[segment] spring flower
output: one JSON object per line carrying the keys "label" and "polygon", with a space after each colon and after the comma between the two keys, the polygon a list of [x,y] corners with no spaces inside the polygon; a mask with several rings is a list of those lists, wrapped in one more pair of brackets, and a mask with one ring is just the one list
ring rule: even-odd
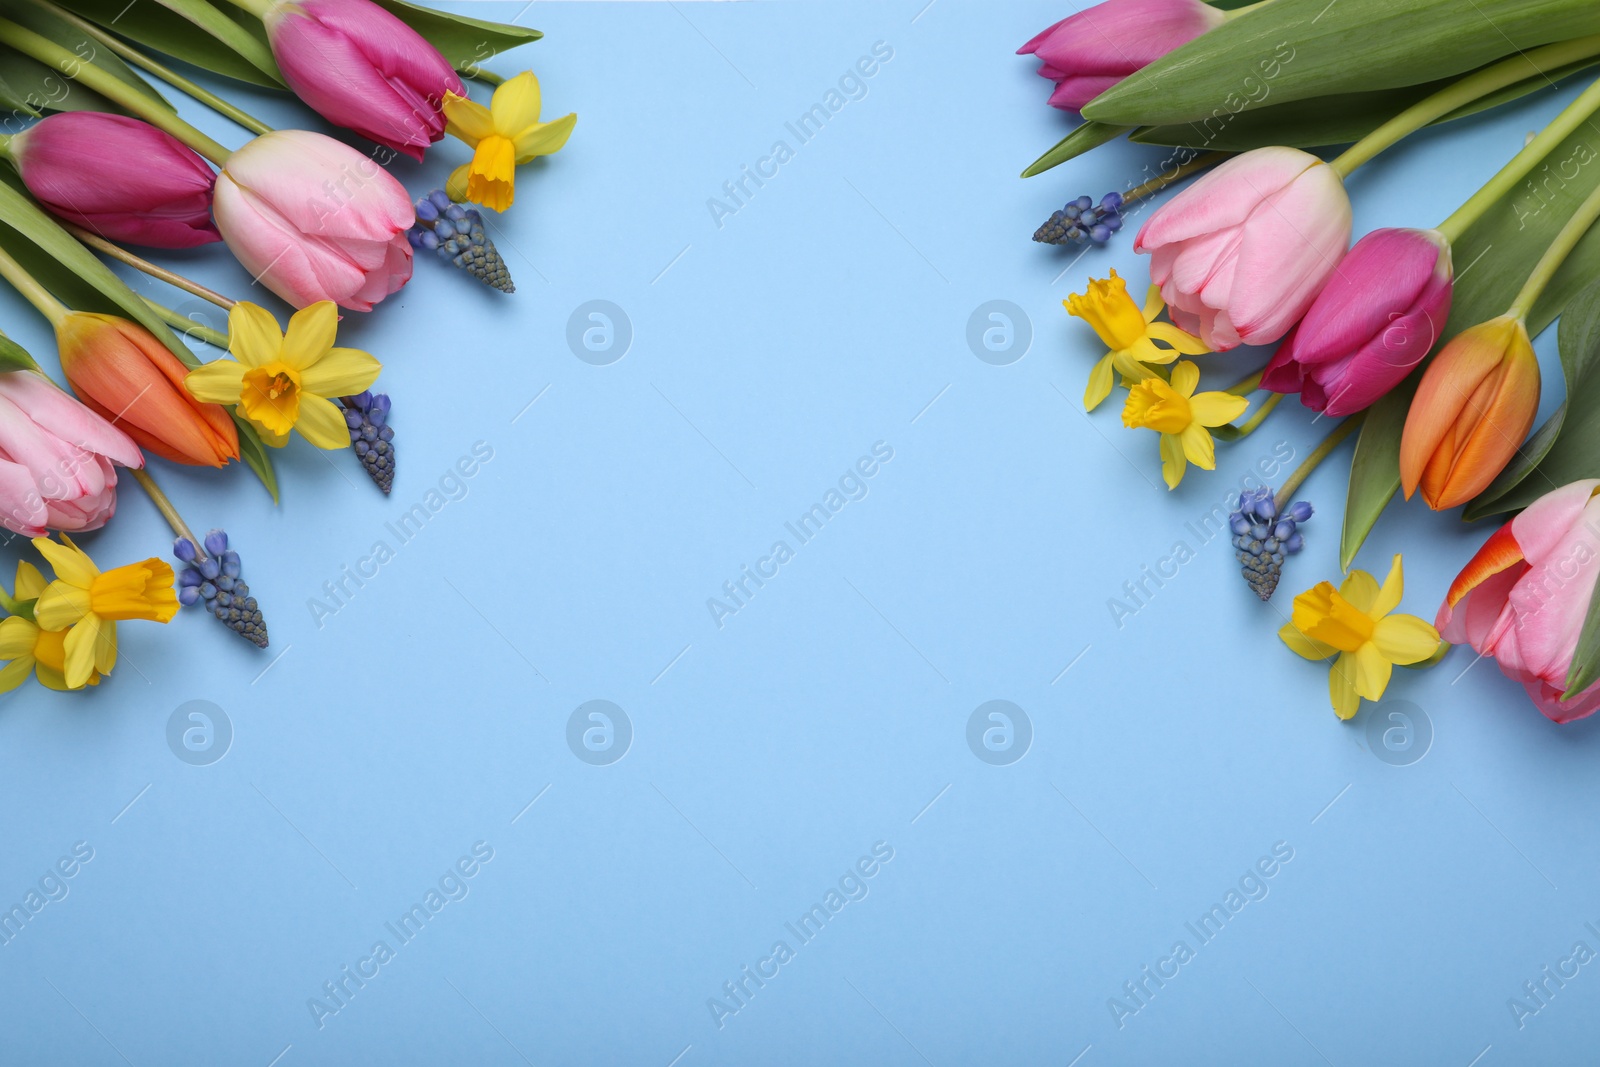
{"label": "spring flower", "polygon": [[40,536],[47,529],[77,531],[98,529],[115,514],[117,478],[114,464],[136,468],[145,462],[136,444],[124,433],[34,371],[20,370],[0,373],[0,526],[29,537]]}
{"label": "spring flower", "polygon": [[1503,673],[1522,684],[1541,712],[1555,723],[1568,723],[1600,710],[1600,682],[1565,700],[1566,682],[1594,592],[1600,551],[1600,479],[1574,482],[1545,494],[1494,533],[1454,579],[1435,621],[1445,640],[1469,644],[1482,656],[1492,656]]}
{"label": "spring flower", "polygon": [[288,85],[302,101],[328,121],[421,161],[426,147],[442,138],[446,125],[440,109],[446,93],[464,94],[462,82],[448,61],[410,26],[370,0],[279,0],[262,15],[271,50]]}
{"label": "spring flower", "polygon": [[[1159,291],[1152,285],[1142,312],[1127,293],[1125,281],[1112,269],[1108,280],[1092,279],[1084,295],[1074,294],[1062,302],[1071,315],[1084,319],[1110,349],[1092,369],[1084,398],[1085,410],[1093,410],[1111,393],[1114,370],[1129,384],[1151,376],[1147,364],[1169,364],[1180,354],[1194,355],[1208,351],[1202,341],[1172,325],[1154,320],[1164,310]],[[1160,341],[1171,347],[1158,348],[1155,341]]]}
{"label": "spring flower", "polygon": [[1127,76],[1224,22],[1226,13],[1197,0],[1107,0],[1053,24],[1018,49],[1018,54],[1034,54],[1041,60],[1040,75],[1057,83],[1049,102],[1052,107],[1076,111]]}
{"label": "spring flower", "polygon": [[1451,340],[1428,365],[1409,410],[1401,441],[1400,470],[1405,497],[1409,499],[1420,488],[1427,506],[1438,511],[1461,505],[1484,490],[1512,459],[1533,424],[1539,400],[1540,373],[1523,320],[1507,314],[1463,331]]}
{"label": "spring flower", "polygon": [[1313,507],[1308,501],[1296,501],[1280,513],[1277,507],[1273,490],[1263,486],[1241,491],[1238,507],[1229,515],[1229,526],[1243,578],[1262,601],[1270,600],[1281,579],[1283,566],[1287,556],[1298,554],[1304,548],[1304,538],[1298,527],[1311,519]]}
{"label": "spring flower", "polygon": [[1298,392],[1305,407],[1336,417],[1344,417],[1370,406],[1406,377],[1430,350],[1448,320],[1453,288],[1453,270],[1449,243],[1437,230],[1379,229],[1358,240],[1299,323],[1283,341],[1263,374],[1262,387],[1280,393]]}
{"label": "spring flower", "polygon": [[[13,602],[6,606],[20,611],[0,621],[0,661],[9,661],[0,672],[0,693],[11,691],[23,683],[31,673],[47,688],[64,691],[68,689],[64,674],[66,632],[42,630],[33,619],[31,602],[37,599],[47,585],[39,570],[27,561],[18,561]],[[96,685],[99,680],[99,673],[91,668],[86,685]]]}
{"label": "spring flower", "polygon": [[1345,721],[1355,716],[1361,700],[1379,700],[1385,691],[1394,665],[1411,665],[1428,659],[1438,651],[1441,637],[1434,627],[1416,616],[1391,614],[1399,604],[1403,593],[1402,559],[1397,554],[1381,589],[1371,573],[1353,569],[1337,590],[1326,580],[1294,599],[1291,622],[1281,628],[1278,635],[1293,652],[1309,660],[1326,660],[1338,655],[1330,670],[1330,696],[1334,712]]}
{"label": "spring flower", "polygon": [[167,623],[180,607],[174,589],[174,571],[166,562],[155,558],[101,572],[87,555],[63,535],[61,545],[43,536],[32,542],[53,568],[57,577],[40,592],[34,608],[35,623],[45,631],[64,631],[64,675],[67,688],[79,689],[97,675],[109,674],[117,659],[116,622],[137,619]]}
{"label": "spring flower", "polygon": [[1089,195],[1081,195],[1053,213],[1033,234],[1034,242],[1056,245],[1080,244],[1086,239],[1098,245],[1104,245],[1124,225],[1121,213],[1124,198],[1120,193],[1113,191],[1104,195],[1097,205]]}
{"label": "spring flower", "polygon": [[213,528],[203,540],[204,554],[188,537],[179,537],[174,542],[173,555],[187,565],[177,575],[177,594],[180,605],[189,606],[203,602],[205,612],[259,648],[268,648],[268,633],[259,605],[242,576],[242,563],[239,553],[230,547],[226,531]]}
{"label": "spring flower", "polygon": [[82,111],[53,113],[7,141],[5,149],[29,192],[51,213],[113,241],[164,248],[184,248],[221,240],[210,212],[215,173],[203,159],[175,137],[143,121],[119,115]]}
{"label": "spring flower", "polygon": [[191,396],[203,402],[238,405],[237,410],[256,427],[267,444],[280,447],[286,443],[290,430],[296,430],[312,444],[323,449],[344,449],[352,444],[343,409],[334,398],[362,392],[376,380],[382,365],[366,351],[333,347],[339,317],[333,302],[321,301],[293,314],[286,333],[281,333],[273,316],[259,305],[237,302],[229,312],[229,351],[233,358],[218,359],[189,373],[185,383]]}
{"label": "spring flower", "polygon": [[367,311],[411,279],[412,249],[405,235],[415,218],[407,191],[384,169],[358,151],[323,135],[301,130],[283,130],[259,136],[231,154],[217,180],[214,209],[217,225],[234,256],[266,287],[298,309],[326,299],[352,310]]}
{"label": "spring flower", "polygon": [[1204,469],[1211,470],[1215,467],[1214,444],[1208,429],[1229,423],[1248,407],[1247,399],[1222,392],[1195,393],[1200,371],[1193,362],[1180,361],[1173,367],[1170,383],[1157,376],[1147,377],[1132,385],[1122,416],[1125,427],[1152,429],[1159,433],[1164,480],[1170,489],[1176,488],[1183,476],[1188,461]]}
{"label": "spring flower", "polygon": [[140,447],[179,464],[220,467],[239,456],[238,432],[229,414],[217,405],[196,402],[182,387],[187,368],[151,333],[135,323],[114,316],[71,311],[55,326],[62,367],[71,387],[86,406],[124,431]]}
{"label": "spring flower", "polygon": [[1211,350],[1221,352],[1242,344],[1263,345],[1281,339],[1301,317],[1335,271],[1349,244],[1352,210],[1338,173],[1314,155],[1288,147],[1268,147],[1245,152],[1224,162],[1161,206],[1145,223],[1135,241],[1135,251],[1151,253],[1151,277],[1160,288],[1176,325],[1202,338]]}
{"label": "spring flower", "polygon": [[541,98],[538,80],[531,71],[514,76],[495,89],[489,108],[453,92],[446,95],[443,106],[448,132],[475,149],[473,160],[454,171],[446,184],[451,198],[458,201],[471,201],[502,212],[514,202],[514,167],[530,162],[535,156],[552,154],[564,146],[577,120],[575,112],[549,123],[540,122]]}

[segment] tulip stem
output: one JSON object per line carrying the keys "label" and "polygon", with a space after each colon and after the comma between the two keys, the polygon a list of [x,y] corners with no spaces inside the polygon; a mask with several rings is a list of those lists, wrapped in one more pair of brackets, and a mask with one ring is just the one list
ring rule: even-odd
{"label": "tulip stem", "polygon": [[1234,19],[1251,11],[1265,6],[1273,1],[1271,0],[1258,0],[1258,2],[1245,5],[1244,6],[1224,11],[1223,14],[1225,21]]}
{"label": "tulip stem", "polygon": [[55,327],[70,313],[68,308],[56,298],[4,248],[0,246],[0,275],[23,296]]}
{"label": "tulip stem", "polygon": [[276,6],[277,0],[227,0],[233,5],[255,16],[264,20],[266,15]]}
{"label": "tulip stem", "polygon": [[274,132],[273,128],[224,99],[120,40],[89,21],[81,18],[50,0],[31,0],[35,5],[49,11],[56,17],[66,22],[126,61],[146,71],[192,98],[254,133],[259,135]]}
{"label": "tulip stem", "polygon": [[475,63],[457,72],[470,78],[481,81],[491,86],[497,87],[503,84],[506,79],[502,76]]}
{"label": "tulip stem", "polygon": [[188,539],[195,547],[197,560],[206,558],[203,542],[194,535],[173,504],[146,469],[132,469],[132,475],[145,491],[174,532],[179,537]]}
{"label": "tulip stem", "polygon": [[48,66],[53,66],[65,77],[80,83],[136,116],[171,135],[218,166],[223,165],[230,154],[229,150],[129,84],[56,43],[8,19],[0,18],[0,42]]}
{"label": "tulip stem", "polygon": [[1365,410],[1347,418],[1331,431],[1292,473],[1279,489],[1275,497],[1275,505],[1280,513],[1291,504],[1294,493],[1319,464],[1341,444],[1364,420]]}
{"label": "tulip stem", "polygon": [[229,339],[227,335],[188,318],[171,308],[145,297],[141,296],[141,300],[165,322],[186,336],[198,339],[225,351],[229,349]]}
{"label": "tulip stem", "polygon": [[1466,76],[1401,112],[1359,140],[1330,163],[1341,177],[1346,177],[1361,165],[1410,134],[1458,109],[1494,92],[1530,78],[1542,76],[1544,71],[1600,54],[1600,35],[1590,35],[1541,47],[1520,53]]}
{"label": "tulip stem", "polygon": [[145,259],[71,222],[61,221],[60,225],[85,244],[129,266],[191,294],[206,300],[224,309],[229,309],[237,302],[194,281]]}
{"label": "tulip stem", "polygon": [[1258,389],[1265,369],[1255,372],[1223,390],[1226,393],[1234,395],[1245,395]]}
{"label": "tulip stem", "polygon": [[1573,249],[1600,217],[1600,186],[1587,196],[1544,253],[1508,309],[1508,314],[1525,320],[1537,300]]}
{"label": "tulip stem", "polygon": [[1238,432],[1234,440],[1241,439],[1255,431],[1265,419],[1283,399],[1286,394],[1273,392],[1265,399],[1247,421],[1237,427]]}
{"label": "tulip stem", "polygon": [[1212,152],[1201,156],[1164,174],[1160,174],[1122,194],[1123,205],[1139,200],[1191,175],[1226,159],[1231,154],[1224,152]]}

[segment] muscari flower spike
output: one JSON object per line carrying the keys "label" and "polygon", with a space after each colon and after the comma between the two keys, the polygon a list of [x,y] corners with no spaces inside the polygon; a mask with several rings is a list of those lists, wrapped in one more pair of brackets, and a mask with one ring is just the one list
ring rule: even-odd
{"label": "muscari flower spike", "polygon": [[480,212],[468,206],[453,203],[445,191],[436,189],[416,203],[417,224],[408,231],[408,239],[414,248],[432,250],[441,258],[466,271],[479,281],[505,293],[514,293],[515,287],[504,261],[486,232]]}
{"label": "muscari flower spike", "polygon": [[1086,239],[1103,246],[1122,226],[1123,222],[1120,212],[1123,202],[1122,194],[1110,191],[1096,205],[1090,196],[1084,195],[1066,204],[1063,209],[1054,212],[1046,222],[1037,229],[1032,238],[1037,242],[1058,245],[1081,243]]}
{"label": "muscari flower spike", "polygon": [[1303,537],[1297,527],[1313,515],[1313,507],[1306,501],[1297,501],[1280,514],[1277,510],[1271,488],[1262,487],[1243,491],[1238,509],[1230,515],[1230,525],[1237,558],[1242,565],[1242,576],[1262,601],[1270,600],[1279,582],[1285,558],[1303,549]]}
{"label": "muscari flower spike", "polygon": [[241,567],[239,554],[229,548],[226,532],[213,528],[204,539],[204,559],[191,539],[180,537],[174,541],[174,556],[188,565],[178,575],[178,601],[186,606],[203,601],[205,610],[231,629],[264,650],[268,645],[268,634],[261,611],[247,584],[240,579]]}
{"label": "muscari flower spike", "polygon": [[388,394],[366,392],[341,398],[354,449],[363,467],[382,492],[387,494],[391,491],[395,467],[394,431],[387,421],[392,404]]}

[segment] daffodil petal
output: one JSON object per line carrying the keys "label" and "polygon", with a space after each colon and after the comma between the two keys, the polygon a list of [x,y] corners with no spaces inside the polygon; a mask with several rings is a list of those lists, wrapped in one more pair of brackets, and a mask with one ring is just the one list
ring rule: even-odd
{"label": "daffodil petal", "polygon": [[1361,646],[1355,654],[1355,687],[1358,694],[1368,700],[1377,700],[1382,697],[1392,673],[1393,666],[1374,643],[1370,641]]}
{"label": "daffodil petal", "polygon": [[303,392],[317,396],[332,398],[358,394],[369,388],[376,380],[382,368],[381,364],[373,355],[358,349],[334,347],[330,349],[315,363],[302,371],[301,382]]}
{"label": "daffodil petal", "polygon": [[1377,600],[1379,593],[1378,584],[1370,573],[1360,570],[1354,570],[1344,579],[1339,588],[1339,594],[1357,610],[1364,614],[1373,615],[1372,609]]}
{"label": "daffodil petal", "polygon": [[229,352],[245,367],[259,366],[277,359],[282,346],[283,336],[274,317],[265,307],[241,300],[229,310]]}
{"label": "daffodil petal", "polygon": [[1398,607],[1402,598],[1404,585],[1402,559],[1401,555],[1397,554],[1393,558],[1391,568],[1369,611],[1373,617],[1380,618],[1388,614]]}
{"label": "daffodil petal", "polygon": [[17,600],[27,600],[36,598],[42,591],[47,583],[36,566],[25,560],[18,560],[14,594]]}
{"label": "daffodil petal", "polygon": [[1089,377],[1084,396],[1085,411],[1092,411],[1109,396],[1113,387],[1113,353],[1108,353],[1094,365]]}
{"label": "daffodil petal", "polygon": [[1198,467],[1207,470],[1215,470],[1215,454],[1213,438],[1206,428],[1198,423],[1191,423],[1179,436],[1184,456]]}
{"label": "daffodil petal", "polygon": [[39,629],[37,625],[25,619],[17,617],[9,617],[0,622],[0,660],[15,660],[25,656],[31,659]]}
{"label": "daffodil petal", "polygon": [[473,147],[483,138],[494,132],[494,124],[489,108],[447,90],[441,109],[447,121],[447,132]]}
{"label": "daffodil petal", "polygon": [[1434,627],[1422,619],[1412,615],[1397,614],[1385,616],[1377,621],[1371,642],[1389,662],[1400,665],[1408,665],[1427,659],[1439,649],[1440,635]]}
{"label": "daffodil petal", "polygon": [[1163,477],[1169,490],[1176,488],[1182,479],[1186,465],[1184,445],[1176,435],[1161,434],[1160,439],[1160,449]]}
{"label": "daffodil petal", "polygon": [[1197,425],[1208,427],[1217,427],[1230,423],[1248,408],[1249,402],[1247,398],[1221,392],[1204,392],[1190,398],[1191,415]]}
{"label": "daffodil petal", "polygon": [[[38,681],[47,688],[58,691],[70,691],[70,687],[66,683],[64,675],[59,671],[39,663],[34,663],[35,675]],[[99,679],[95,676],[91,676],[90,684],[96,684]]]}
{"label": "daffodil petal", "polygon": [[1147,337],[1165,342],[1177,352],[1188,355],[1205,354],[1211,350],[1204,341],[1172,324],[1163,322],[1151,322],[1147,328]]}
{"label": "daffodil petal", "polygon": [[64,629],[75,624],[90,613],[91,599],[88,589],[57,580],[47,586],[38,599],[34,608],[36,622],[41,629],[54,631]]}
{"label": "daffodil petal", "polygon": [[284,363],[298,371],[304,371],[313,366],[333,347],[339,320],[337,305],[328,300],[322,300],[298,311],[290,318],[283,340],[280,358]]}
{"label": "daffodil petal", "polygon": [[494,90],[489,108],[495,132],[511,138],[528,127],[538,123],[542,103],[540,86],[537,78],[532,71],[525,71],[505,81]]}
{"label": "daffodil petal", "polygon": [[448,196],[454,203],[462,203],[467,201],[471,166],[470,162],[458,166],[447,179],[445,188]]}
{"label": "daffodil petal", "polygon": [[94,647],[95,667],[99,674],[104,675],[109,674],[115,665],[118,653],[115,621],[101,619],[96,616],[90,616],[97,623]]}
{"label": "daffodil petal", "polygon": [[71,585],[86,589],[100,572],[87,555],[79,549],[63,534],[61,544],[47,537],[33,538],[33,545],[52,567],[57,578]]}
{"label": "daffodil petal", "polygon": [[1144,318],[1147,323],[1152,322],[1161,314],[1165,306],[1159,286],[1152,284],[1148,290],[1142,312]]}
{"label": "daffodil petal", "polygon": [[319,448],[330,450],[349,448],[351,443],[350,430],[340,407],[327,399],[302,393],[298,418],[294,428],[309,442]]}
{"label": "daffodil petal", "polygon": [[0,693],[8,692],[18,687],[28,678],[33,669],[35,662],[31,655],[15,659],[0,670]]}
{"label": "daffodil petal", "polygon": [[1137,377],[1150,377],[1150,372],[1142,364],[1151,364],[1164,365],[1173,362],[1178,354],[1171,350],[1164,350],[1156,346],[1146,337],[1141,337],[1128,349],[1118,353],[1121,362],[1138,368]]}
{"label": "daffodil petal", "polygon": [[243,390],[243,378],[246,368],[235,360],[224,357],[210,362],[188,373],[184,381],[184,386],[191,396],[202,402],[235,405],[240,403]]}
{"label": "daffodil petal", "polygon": [[518,164],[524,164],[539,156],[552,154],[564,147],[574,128],[577,117],[575,112],[549,123],[541,123],[518,133],[512,138],[515,149],[515,159]]}
{"label": "daffodil petal", "polygon": [[88,614],[68,631],[64,644],[65,655],[64,676],[69,689],[78,689],[87,684],[90,676],[95,671],[97,646],[100,630],[100,619]]}
{"label": "daffodil petal", "polygon": [[1278,632],[1280,638],[1294,653],[1307,659],[1316,661],[1325,660],[1333,656],[1338,650],[1332,646],[1308,637],[1291,623],[1286,623]]}
{"label": "daffodil petal", "polygon": [[1360,698],[1355,685],[1356,667],[1354,654],[1342,653],[1330,669],[1330,699],[1336,715],[1342,720],[1348,720],[1355,716],[1359,708]]}
{"label": "daffodil petal", "polygon": [[1188,361],[1181,361],[1173,367],[1170,383],[1173,389],[1185,397],[1192,396],[1199,381],[1200,373],[1196,364]]}

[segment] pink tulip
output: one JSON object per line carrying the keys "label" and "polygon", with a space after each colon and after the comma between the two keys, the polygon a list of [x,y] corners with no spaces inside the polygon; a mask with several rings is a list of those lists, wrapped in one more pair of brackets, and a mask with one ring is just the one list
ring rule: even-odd
{"label": "pink tulip", "polygon": [[285,129],[258,137],[230,155],[217,180],[214,211],[222,236],[241,263],[268,288],[299,309],[325,299],[352,310],[366,311],[410,280],[413,254],[405,232],[415,222],[414,208],[404,188],[380,166],[354,149],[319,133]]}
{"label": "pink tulip", "polygon": [[1152,280],[1158,285],[1174,322],[1182,329],[1199,336],[1215,351],[1226,351],[1242,343],[1258,345],[1280,340],[1308,309],[1347,250],[1351,228],[1351,208],[1338,173],[1317,157],[1293,148],[1269,146],[1232,157],[1168,201],[1147,220],[1135,241],[1135,251],[1150,252]]}
{"label": "pink tulip", "polygon": [[192,247],[221,239],[210,215],[214,173],[204,160],[176,138],[140,120],[113,114],[72,111],[50,115],[11,139],[7,150],[29,192],[51,213],[114,241],[164,248]]}
{"label": "pink tulip", "polygon": [[1339,418],[1365,409],[1399,383],[1432,348],[1449,315],[1454,284],[1449,242],[1435,230],[1381,229],[1367,234],[1350,250],[1304,316],[1284,340],[1265,370],[1261,387],[1280,393],[1299,392],[1304,406]]}
{"label": "pink tulip", "polygon": [[1042,62],[1038,74],[1057,82],[1049,103],[1059,109],[1078,111],[1091,100],[1131,74],[1225,21],[1225,12],[1197,0],[1107,0],[1055,23],[1022,46],[1017,54],[1035,54]]}
{"label": "pink tulip", "polygon": [[371,140],[421,160],[426,148],[443,137],[446,124],[440,108],[447,91],[465,96],[464,85],[448,61],[409,25],[369,0],[283,0],[268,10],[263,19],[271,49],[288,85],[302,101],[333,124],[347,128]]}
{"label": "pink tulip", "polygon": [[115,511],[117,476],[112,463],[134,468],[143,467],[143,455],[128,436],[34,371],[23,370],[0,373],[0,526],[30,538],[41,536],[49,529],[75,532],[98,529]]}
{"label": "pink tulip", "polygon": [[1600,710],[1600,681],[1565,702],[1561,698],[1600,569],[1600,479],[1574,482],[1546,494],[1494,533],[1453,582],[1437,616],[1437,627],[1446,641],[1470,644],[1480,655],[1493,657],[1504,674],[1522,683],[1542,713],[1557,723],[1571,722]]}

